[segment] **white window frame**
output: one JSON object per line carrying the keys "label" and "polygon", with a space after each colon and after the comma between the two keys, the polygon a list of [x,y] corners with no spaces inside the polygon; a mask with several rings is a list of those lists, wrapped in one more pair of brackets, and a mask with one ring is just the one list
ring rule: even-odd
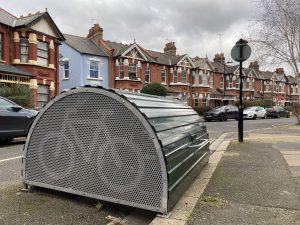
{"label": "white window frame", "polygon": [[[174,70],[173,73],[173,83],[177,83],[178,81],[178,74],[177,70]],[[176,77],[175,75],[176,73]]]}
{"label": "white window frame", "polygon": [[[162,83],[166,83],[166,69],[162,69],[161,72],[161,81]],[[164,81],[163,78],[163,76],[164,77]],[[164,76],[163,75],[164,73]]]}
{"label": "white window frame", "polygon": [[[69,61],[70,60],[66,59],[62,61],[64,62],[63,66],[63,79],[69,79],[70,77],[70,68]],[[67,66],[69,68],[66,68],[66,64]]]}
{"label": "white window frame", "polygon": [[[100,78],[100,60],[90,59],[89,62],[89,77],[87,78],[91,79],[95,79],[99,80]],[[93,71],[93,72],[97,72],[95,77],[91,76],[91,72]],[[98,69],[94,68],[92,68],[92,65],[95,65],[93,64],[97,65]]]}
{"label": "white window frame", "polygon": [[135,63],[129,63],[128,72],[128,76],[130,80],[137,80],[137,64]]}
{"label": "white window frame", "polygon": [[[151,71],[149,66],[148,66],[145,68],[145,82],[149,83],[147,82],[151,82]],[[147,80],[146,78],[147,76],[148,78]]]}
{"label": "white window frame", "polygon": [[124,63],[121,61],[120,60],[119,67],[119,78],[122,79],[124,78]]}
{"label": "white window frame", "polygon": [[194,100],[194,105],[195,107],[199,106],[199,100],[200,99],[196,98]]}
{"label": "white window frame", "polygon": [[187,71],[183,70],[182,69],[181,76],[181,82],[185,84],[187,83]]}
{"label": "white window frame", "polygon": [[201,82],[203,86],[207,86],[208,84],[207,80],[208,82],[208,78],[207,74],[203,73],[201,75],[202,80],[201,78],[202,81],[203,82]]}
{"label": "white window frame", "polygon": [[207,98],[202,98],[202,106],[207,106]]}
{"label": "white window frame", "polygon": [[20,38],[20,59],[21,63],[26,63],[28,62],[29,54],[29,43],[28,38]]}
{"label": "white window frame", "polygon": [[37,44],[37,61],[39,65],[44,66],[48,66],[49,62],[49,50],[48,43],[46,42],[38,41]]}

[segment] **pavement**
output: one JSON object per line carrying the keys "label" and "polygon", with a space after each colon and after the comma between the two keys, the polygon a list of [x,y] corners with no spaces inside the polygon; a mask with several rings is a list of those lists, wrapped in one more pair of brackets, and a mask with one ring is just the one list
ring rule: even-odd
{"label": "pavement", "polygon": [[300,126],[289,125],[287,126],[275,126],[271,128],[262,129],[251,132],[245,134],[243,143],[240,143],[235,139],[237,134],[231,133],[224,134],[214,141],[211,147],[214,152],[211,157],[207,167],[201,172],[194,182],[171,212],[167,218],[156,217],[150,225],[163,225],[167,224],[174,225],[222,225],[226,224],[235,225],[300,225]]}

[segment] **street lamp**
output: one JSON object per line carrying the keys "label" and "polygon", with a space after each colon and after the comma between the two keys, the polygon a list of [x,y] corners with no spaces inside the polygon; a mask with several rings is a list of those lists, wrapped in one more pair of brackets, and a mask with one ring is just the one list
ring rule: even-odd
{"label": "street lamp", "polygon": [[224,62],[223,66],[224,64],[223,75],[223,105],[225,105],[225,98],[226,84],[226,74],[227,76],[226,71],[226,65],[229,64],[234,63],[231,61],[227,61],[229,62]]}

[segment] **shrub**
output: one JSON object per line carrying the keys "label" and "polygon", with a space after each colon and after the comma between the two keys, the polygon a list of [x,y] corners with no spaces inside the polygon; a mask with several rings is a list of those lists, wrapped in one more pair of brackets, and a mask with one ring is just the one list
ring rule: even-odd
{"label": "shrub", "polygon": [[[255,106],[260,106],[265,108],[269,108],[272,107],[273,103],[273,101],[268,99],[260,99],[256,100],[243,100],[243,107],[245,108]],[[238,101],[234,104],[237,106],[239,106],[239,101]]]}
{"label": "shrub", "polygon": [[0,90],[0,96],[6,97],[7,98],[22,106],[29,107],[27,106],[31,106],[32,102],[32,93],[29,87],[26,85],[13,84],[13,85],[1,87]]}
{"label": "shrub", "polygon": [[204,116],[202,115],[206,114],[204,113],[209,111],[212,110],[212,107],[208,106],[201,106],[197,107],[193,107],[193,108],[199,115]]}
{"label": "shrub", "polygon": [[154,95],[162,96],[166,96],[168,91],[166,87],[161,84],[157,83],[151,83],[146,85],[141,89],[141,93],[149,94]]}

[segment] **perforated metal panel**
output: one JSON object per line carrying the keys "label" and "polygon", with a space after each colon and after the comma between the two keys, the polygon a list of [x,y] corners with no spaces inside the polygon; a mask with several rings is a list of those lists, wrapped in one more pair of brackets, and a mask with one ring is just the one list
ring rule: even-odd
{"label": "perforated metal panel", "polygon": [[27,138],[24,150],[23,180],[26,184],[43,187],[122,204],[158,212],[166,213],[172,208],[194,178],[208,161],[209,153],[209,141],[207,131],[202,118],[190,107],[185,105],[181,102],[162,97],[96,88],[89,88],[85,87],[71,90],[60,95],[50,101],[37,116]]}
{"label": "perforated metal panel", "polygon": [[50,188],[97,198],[166,213],[167,204],[167,195],[166,172],[164,171],[163,156],[158,150],[159,146],[158,142],[144,118],[136,109],[120,96],[105,90],[80,89],[82,90],[74,90],[64,94],[49,104],[37,118],[27,139],[24,170],[25,170],[24,181],[29,184]]}

